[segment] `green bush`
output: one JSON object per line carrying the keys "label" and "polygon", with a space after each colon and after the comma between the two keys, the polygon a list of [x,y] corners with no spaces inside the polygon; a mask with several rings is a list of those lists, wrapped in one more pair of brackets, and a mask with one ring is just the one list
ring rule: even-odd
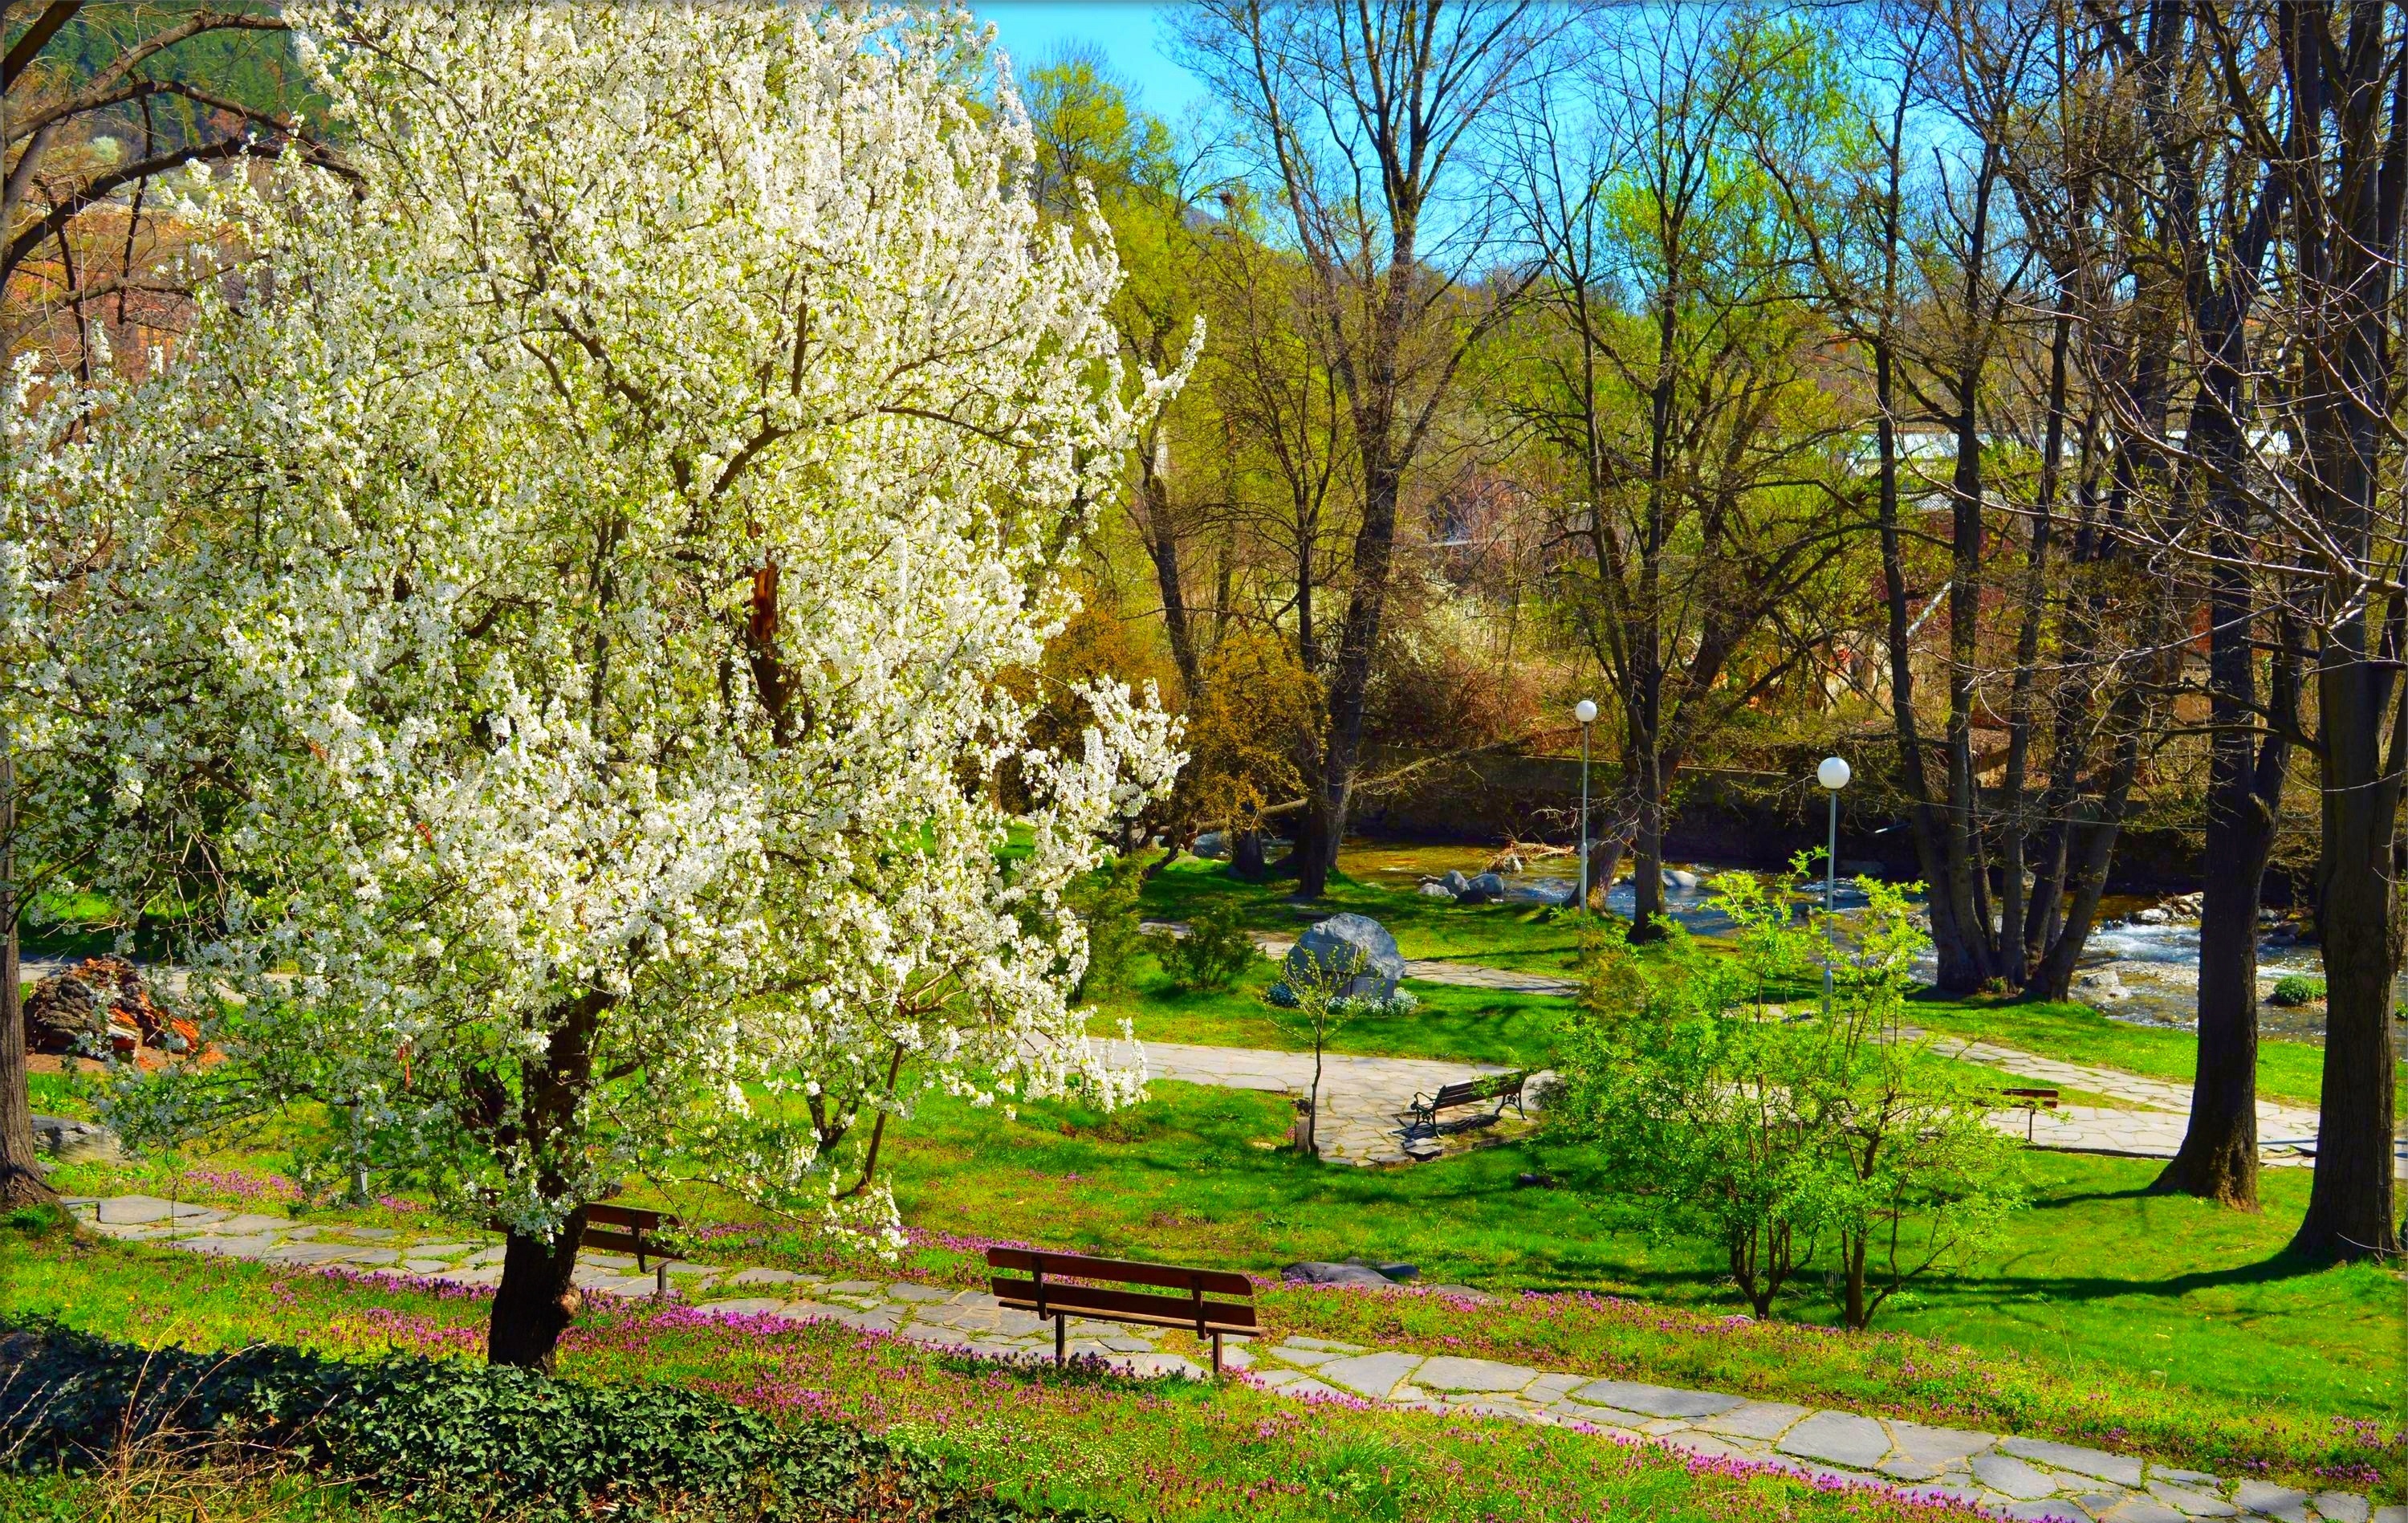
{"label": "green bush", "polygon": [[1237,905],[1225,903],[1209,906],[1193,919],[1185,937],[1162,936],[1158,939],[1157,956],[1174,984],[1183,990],[1201,992],[1227,990],[1260,955],[1242,927]]}
{"label": "green bush", "polygon": [[172,1453],[193,1463],[270,1451],[344,1474],[435,1517],[566,1519],[673,1510],[682,1518],[902,1519],[988,1523],[1031,1516],[1018,1506],[961,1490],[927,1455],[838,1423],[810,1421],[784,1426],[724,1400],[666,1386],[596,1387],[512,1368],[400,1356],[355,1364],[272,1344],[211,1355],[173,1346],[150,1349],[45,1323],[0,1331],[0,1460],[22,1471],[88,1468],[122,1452]]}
{"label": "green bush", "polygon": [[2271,1003],[2283,1007],[2299,1007],[2323,1000],[2328,993],[2324,979],[2293,973],[2278,979],[2271,997]]}
{"label": "green bush", "polygon": [[1078,999],[1121,992],[1129,987],[1135,956],[1144,942],[1138,917],[1142,885],[1140,864],[1131,856],[1116,856],[1094,872],[1069,894],[1072,908],[1085,925],[1088,943],[1088,962],[1072,996]]}

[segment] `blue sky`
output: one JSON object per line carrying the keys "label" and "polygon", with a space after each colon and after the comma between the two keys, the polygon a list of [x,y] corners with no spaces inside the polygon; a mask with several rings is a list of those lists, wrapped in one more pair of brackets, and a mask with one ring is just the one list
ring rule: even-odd
{"label": "blue sky", "polygon": [[1068,45],[1088,46],[1101,52],[1140,108],[1175,122],[1203,95],[1199,81],[1173,63],[1167,50],[1166,23],[1176,7],[1149,0],[971,0],[972,13],[996,24],[999,40],[1019,74],[1050,62]]}

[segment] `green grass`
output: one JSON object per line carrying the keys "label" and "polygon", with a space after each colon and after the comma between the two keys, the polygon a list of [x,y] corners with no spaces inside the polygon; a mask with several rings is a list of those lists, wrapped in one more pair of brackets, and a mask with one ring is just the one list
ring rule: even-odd
{"label": "green grass", "polygon": [[[1219,1261],[1269,1272],[1295,1259],[1360,1257],[1417,1262],[1426,1280],[1500,1287],[1595,1291],[1713,1312],[1743,1310],[1712,1258],[1691,1244],[1653,1234],[1651,1202],[1612,1193],[1595,1174],[1584,1150],[1531,1139],[1412,1169],[1366,1170],[1313,1164],[1268,1148],[1288,1124],[1281,1098],[1160,1082],[1149,1105],[1110,1117],[1043,1104],[999,1127],[953,1101],[927,1104],[896,1146],[895,1184],[907,1221],[1073,1248]],[[2366,1349],[2401,1347],[2401,1284],[2377,1266],[2315,1269],[2282,1256],[2305,1203],[2307,1171],[2267,1170],[2262,1214],[2240,1214],[2190,1199],[2146,1195],[2157,1163],[2036,1152],[2028,1155],[2035,1198],[1997,1254],[1921,1286],[1910,1304],[1884,1312],[1882,1326],[2030,1361],[2069,1380],[2182,1388],[2239,1404],[2264,1402],[2297,1412],[2378,1417],[2397,1413],[2404,1388],[2399,1361],[2368,1361]],[[1781,1310],[1798,1319],[1828,1324],[1836,1314],[1817,1281]],[[1522,1172],[1551,1173],[1564,1188],[1517,1188]]]}
{"label": "green grass", "polygon": [[[1550,1060],[1557,1027],[1569,1007],[1559,999],[1407,981],[1419,1004],[1412,1013],[1354,1018],[1337,1028],[1327,1044],[1327,1051],[1536,1067]],[[1169,982],[1152,953],[1135,957],[1126,992],[1093,997],[1099,1013],[1098,1030],[1109,1030],[1126,1017],[1140,1040],[1283,1050],[1310,1050],[1310,1040],[1278,1025],[1264,995],[1281,974],[1278,962],[1263,957],[1227,992],[1182,991]]]}
{"label": "green grass", "polygon": [[[1174,864],[1145,887],[1144,912],[1150,918],[1188,919],[1208,902],[1236,902],[1247,926],[1288,934],[1326,915],[1347,911],[1369,915],[1390,929],[1406,957],[1442,958],[1522,970],[1570,973],[1576,964],[1577,930],[1573,921],[1551,910],[1521,906],[1462,906],[1333,874],[1327,897],[1310,907],[1290,902],[1291,882],[1247,884],[1229,877],[1223,864],[1187,860]],[[2196,1038],[2190,1031],[2120,1022],[2079,1003],[2027,1003],[2006,999],[1954,999],[1928,992],[1914,1002],[1913,1020],[1932,1030],[1985,1040],[2054,1058],[2188,1085],[2195,1073]],[[2282,1103],[2314,1107],[2321,1095],[2322,1046],[2268,1037],[2259,1043],[2258,1082],[2260,1097]],[[1398,1056],[1474,1056],[1472,1050],[1370,1046],[1385,1033],[1364,1031],[1339,1051],[1390,1051]],[[2408,1042],[2401,1043],[2401,1114],[2408,1114]],[[1140,1035],[1159,1040],[1209,1040],[1158,1033],[1140,1023]],[[1290,1045],[1265,1039],[1242,1045]]]}
{"label": "green grass", "polygon": [[1550,908],[1504,904],[1468,906],[1361,883],[1333,872],[1323,898],[1309,905],[1291,902],[1294,882],[1285,879],[1249,884],[1230,876],[1222,863],[1182,859],[1145,884],[1142,912],[1151,919],[1187,920],[1215,901],[1236,903],[1246,927],[1291,935],[1312,923],[1340,912],[1359,912],[1379,920],[1398,941],[1400,953],[1408,958],[1452,959],[1526,970],[1567,972],[1573,967],[1578,944],[1576,922]]}
{"label": "green grass", "polygon": [[[561,1374],[593,1382],[672,1382],[713,1392],[781,1418],[832,1417],[915,1443],[939,1458],[956,1478],[1025,1501],[1107,1508],[1128,1521],[1640,1517],[1681,1523],[1764,1518],[1905,1523],[1924,1512],[1881,1494],[1824,1493],[1792,1478],[1725,1470],[1574,1432],[1492,1420],[1297,1403],[1245,1386],[1138,1380],[973,1361],[834,1324],[708,1320],[638,1304],[589,1311],[563,1340]],[[487,1307],[482,1300],[216,1261],[154,1249],[23,1233],[0,1223],[0,1317],[46,1315],[118,1336],[213,1350],[269,1340],[341,1357],[396,1352],[474,1358]],[[306,1508],[297,1497],[287,1510],[225,1514],[245,1523],[314,1523],[363,1516],[344,1504]],[[0,1496],[84,1502],[100,1488],[74,1483],[34,1483]]]}
{"label": "green grass", "polygon": [[[1928,1029],[1983,1040],[2063,1060],[2189,1085],[2196,1074],[2197,1041],[2189,1031],[2120,1022],[2079,1003],[2026,1003],[2002,999],[1956,999],[1928,993],[1912,1003],[1910,1019]],[[2258,1087],[2262,1099],[2313,1108],[2320,1097],[2324,1048],[2314,1043],[2268,1039],[2258,1044]]]}

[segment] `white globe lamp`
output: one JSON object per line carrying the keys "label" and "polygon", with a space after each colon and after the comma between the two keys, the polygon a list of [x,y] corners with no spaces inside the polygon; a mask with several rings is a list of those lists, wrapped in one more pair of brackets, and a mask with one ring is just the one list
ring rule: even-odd
{"label": "white globe lamp", "polygon": [[1835,952],[1833,921],[1836,897],[1837,804],[1840,792],[1850,783],[1852,773],[1849,765],[1843,758],[1834,755],[1824,759],[1816,768],[1815,780],[1828,794],[1828,825],[1827,843],[1826,922],[1827,950],[1824,987],[1824,1013],[1826,1020],[1829,1019],[1833,984],[1831,965]]}
{"label": "white globe lamp", "polygon": [[1598,715],[1598,704],[1584,697],[1574,705],[1574,714],[1582,728],[1582,784],[1579,855],[1580,873],[1578,907],[1581,913],[1585,916],[1589,897],[1589,854],[1590,833],[1589,808],[1589,779],[1590,726]]}

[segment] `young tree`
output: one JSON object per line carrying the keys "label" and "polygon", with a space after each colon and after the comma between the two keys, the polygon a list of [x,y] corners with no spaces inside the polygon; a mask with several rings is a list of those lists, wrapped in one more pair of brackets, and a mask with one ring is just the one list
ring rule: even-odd
{"label": "young tree", "polygon": [[1783,1289],[1827,1239],[1838,1248],[1843,1321],[1864,1329],[1883,1304],[1921,1273],[1977,1252],[2020,1198],[2014,1141],[1985,1125],[1993,1099],[1905,1037],[1899,1021],[1911,964],[1924,944],[1901,889],[1860,879],[1871,905],[1846,928],[1830,1006],[1782,1009],[1767,999],[1812,985],[1832,946],[1827,927],[1795,921],[1799,876],[1764,882],[1748,873],[1715,878],[1714,900],[1738,927],[1735,957],[1698,956],[1676,926],[1665,955],[1644,969],[1617,937],[1595,937],[1584,950],[1589,994],[1563,1056],[1564,1094],[1550,1105],[1551,1125],[1599,1144],[1617,1179],[1661,1200],[1664,1227],[1714,1243],[1757,1317],[1770,1316]]}
{"label": "young tree", "polygon": [[1327,1040],[1356,1012],[1356,1004],[1345,992],[1364,966],[1361,952],[1349,949],[1290,959],[1285,979],[1273,988],[1274,999],[1268,1008],[1275,1024],[1289,1034],[1311,1042],[1314,1066],[1307,1096],[1304,1124],[1297,1137],[1297,1153],[1309,1159],[1317,1159],[1318,1099]]}
{"label": "young tree", "polygon": [[[1012,685],[1073,607],[1061,572],[1168,378],[1125,389],[1105,309],[1118,278],[1109,246],[1041,225],[1025,188],[1031,139],[1015,100],[977,104],[983,44],[969,20],[731,7],[393,7],[302,12],[360,178],[345,184],[289,155],[266,182],[226,186],[219,208],[248,262],[206,292],[192,341],[164,374],[89,411],[58,492],[76,512],[118,525],[120,547],[80,591],[109,616],[79,651],[79,677],[116,705],[90,783],[118,810],[101,886],[140,905],[166,862],[207,866],[194,986],[231,992],[208,1031],[227,1060],[124,1093],[117,1113],[137,1130],[148,1106],[210,1105],[219,1119],[296,1099],[351,1105],[372,1159],[428,1183],[508,1232],[488,1349],[497,1361],[543,1365],[578,1302],[571,1278],[585,1207],[628,1172],[706,1180],[772,1204],[892,1223],[875,1157],[884,1122],[932,1085],[989,1104],[1076,1087],[1105,1106],[1129,1096],[1136,1075],[1106,1067],[1067,999],[1085,955],[1062,891],[1171,777],[1170,723],[1112,683],[1089,688],[1092,720],[1072,754],[1028,749]],[[1007,812],[996,779],[1008,762],[1030,802]]]}

